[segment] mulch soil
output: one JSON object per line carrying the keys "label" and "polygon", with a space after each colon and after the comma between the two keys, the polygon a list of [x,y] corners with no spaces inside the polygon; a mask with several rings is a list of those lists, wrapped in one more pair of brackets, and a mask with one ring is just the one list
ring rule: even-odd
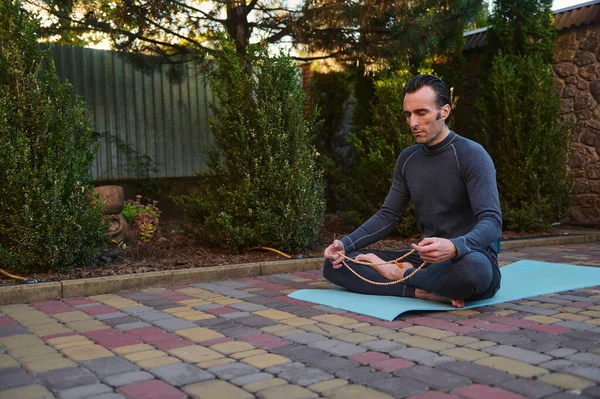
{"label": "mulch soil", "polygon": [[[22,276],[44,282],[117,275],[145,273],[149,272],[248,263],[263,261],[273,261],[286,259],[279,254],[266,250],[252,250],[239,253],[233,253],[223,249],[207,247],[200,241],[186,235],[180,223],[175,221],[160,224],[160,239],[150,244],[131,245],[125,250],[115,247],[107,248],[94,258],[89,266],[76,268],[72,270],[61,272],[35,273]],[[326,215],[324,224],[321,229],[319,241],[315,248],[307,249],[297,253],[288,253],[294,258],[302,258],[321,257],[325,248],[335,239],[339,239],[349,232],[341,223],[335,215]],[[411,242],[417,242],[418,237],[408,238],[396,238],[392,237],[371,245],[370,249],[398,249],[409,248]],[[524,238],[534,236],[548,235],[552,233],[541,233],[529,234],[504,231],[501,239]],[[0,274],[0,286],[15,284],[16,281]],[[13,273],[9,268],[4,270]]]}

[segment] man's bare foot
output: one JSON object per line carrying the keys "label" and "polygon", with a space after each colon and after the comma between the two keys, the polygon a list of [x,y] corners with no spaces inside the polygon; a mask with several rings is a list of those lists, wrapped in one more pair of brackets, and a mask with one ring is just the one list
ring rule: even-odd
{"label": "man's bare foot", "polygon": [[433,301],[445,303],[449,303],[453,306],[458,308],[462,308],[465,304],[465,300],[458,300],[445,297],[436,294],[417,288],[415,290],[415,297],[420,299],[424,299]]}
{"label": "man's bare foot", "polygon": [[390,280],[398,280],[403,278],[406,270],[413,267],[409,262],[400,263],[404,267],[401,269],[394,264],[388,264],[370,266],[375,270],[384,277]]}

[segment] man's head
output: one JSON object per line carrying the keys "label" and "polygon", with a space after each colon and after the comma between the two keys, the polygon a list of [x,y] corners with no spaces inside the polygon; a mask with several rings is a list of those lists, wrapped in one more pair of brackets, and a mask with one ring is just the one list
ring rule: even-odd
{"label": "man's head", "polygon": [[447,135],[449,131],[447,124],[449,122],[451,113],[451,105],[450,93],[443,81],[436,77],[431,75],[419,75],[412,78],[405,86],[403,97],[404,112],[410,127],[417,143],[429,145],[434,145],[442,141]]}

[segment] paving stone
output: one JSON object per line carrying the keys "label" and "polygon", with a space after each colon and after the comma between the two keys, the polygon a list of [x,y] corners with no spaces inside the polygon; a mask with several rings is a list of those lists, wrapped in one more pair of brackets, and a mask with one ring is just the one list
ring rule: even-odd
{"label": "paving stone", "polygon": [[88,361],[81,363],[84,367],[92,372],[97,376],[101,378],[113,375],[126,373],[138,370],[138,367],[125,359],[120,357],[108,357]]}
{"label": "paving stone", "polygon": [[24,335],[29,333],[28,329],[20,325],[3,325],[1,326],[0,327],[0,337],[4,337],[16,335]]}
{"label": "paving stone", "polygon": [[279,355],[268,353],[270,354],[264,354],[253,356],[247,357],[241,360],[243,362],[249,364],[260,369],[262,369],[276,365],[283,364],[290,362],[290,359]]}
{"label": "paving stone", "polygon": [[329,391],[324,392],[323,395],[328,398],[337,399],[388,399],[393,397],[389,395],[364,386],[351,384],[353,385],[346,385],[336,389]]}
{"label": "paving stone", "polygon": [[553,360],[539,364],[540,367],[555,371],[570,367],[575,365],[575,363],[568,360],[562,359],[553,359]]}
{"label": "paving stone", "polygon": [[506,381],[497,386],[501,388],[529,398],[536,399],[558,392],[559,389],[551,385],[546,384],[542,382],[533,380],[516,378],[518,379]]}
{"label": "paving stone", "polygon": [[168,383],[177,387],[207,380],[214,379],[214,375],[189,364],[181,363],[177,363],[150,369],[149,372]]}
{"label": "paving stone", "polygon": [[301,344],[309,344],[321,341],[328,340],[329,338],[317,333],[312,333],[304,332],[306,333],[301,333],[289,335],[286,336],[286,339]]}
{"label": "paving stone", "polygon": [[562,321],[560,322],[552,324],[555,326],[559,326],[575,330],[578,330],[583,331],[592,329],[595,327],[592,325],[587,323],[575,321]]}
{"label": "paving stone", "polygon": [[396,371],[393,374],[397,376],[404,377],[408,379],[415,379],[422,382],[432,388],[445,391],[451,390],[463,386],[469,385],[472,381],[465,377],[437,368],[417,365],[416,366]]}
{"label": "paving stone", "polygon": [[546,315],[546,316],[555,314],[559,313],[559,312],[555,310],[542,308],[531,306],[514,306],[512,309],[517,311],[530,313],[538,315]]}
{"label": "paving stone", "polygon": [[544,382],[548,384],[553,385],[565,390],[582,390],[589,387],[594,385],[594,383],[587,379],[576,376],[571,375],[562,373],[551,373],[538,377],[538,381]]}
{"label": "paving stone", "polygon": [[226,313],[219,315],[219,317],[227,319],[235,319],[242,318],[250,316],[250,313],[248,312],[233,312],[229,313]]}
{"label": "paving stone", "polygon": [[479,359],[475,363],[510,373],[514,375],[526,378],[530,378],[546,374],[548,370],[515,360],[499,356],[492,356],[487,358]]}
{"label": "paving stone", "polygon": [[600,355],[595,354],[591,353],[578,353],[566,357],[564,358],[578,363],[583,363],[591,365],[596,367],[600,367]]}
{"label": "paving stone", "polygon": [[98,395],[106,393],[112,393],[113,389],[109,386],[102,384],[94,384],[92,385],[88,385],[71,388],[64,390],[58,392],[58,396],[62,399],[86,399],[91,396]]}
{"label": "paving stone", "polygon": [[152,324],[169,332],[173,332],[181,330],[189,329],[198,328],[196,324],[182,319],[176,318],[170,318],[168,319],[164,319],[160,320],[152,321]]}
{"label": "paving stone", "polygon": [[512,359],[531,364],[537,364],[552,360],[552,357],[527,350],[513,347],[505,345],[500,345],[492,347],[482,350],[487,353]]}
{"label": "paving stone", "polygon": [[288,345],[280,347],[269,350],[274,353],[282,355],[295,361],[306,363],[312,365],[317,365],[319,364],[330,355],[328,353],[322,350],[298,345]]}
{"label": "paving stone", "polygon": [[572,374],[597,383],[600,383],[600,368],[590,367],[583,367],[573,366],[575,367],[570,367],[562,370],[563,373]]}
{"label": "paving stone", "polygon": [[429,390],[428,386],[411,378],[395,377],[385,378],[376,380],[369,384],[368,386],[393,396],[394,397],[404,397],[414,395]]}
{"label": "paving stone", "polygon": [[17,387],[28,385],[35,383],[33,376],[26,372],[24,369],[15,367],[16,368],[10,368],[0,369],[0,390],[6,390]]}
{"label": "paving stone", "polygon": [[322,369],[310,367],[304,367],[300,368],[289,368],[281,372],[277,376],[293,383],[297,385],[306,386],[334,378],[334,376],[323,371]]}
{"label": "paving stone", "polygon": [[123,386],[118,389],[116,392],[121,393],[127,397],[132,398],[157,399],[186,399],[186,394],[162,381],[158,380],[150,380],[135,383]]}
{"label": "paving stone", "polygon": [[459,395],[462,397],[470,399],[489,398],[516,399],[523,399],[522,396],[511,393],[499,388],[490,387],[483,385],[478,384],[474,384],[457,389],[451,393]]}
{"label": "paving stone", "polygon": [[491,385],[497,385],[503,382],[514,379],[514,376],[504,372],[487,367],[472,363],[463,361],[455,361],[441,364],[437,367],[455,374],[461,375],[479,383]]}
{"label": "paving stone", "polygon": [[274,378],[270,379],[247,384],[242,387],[246,391],[254,393],[270,388],[277,386],[283,385],[287,385],[287,381],[279,378]]}
{"label": "paving stone", "polygon": [[522,335],[518,335],[494,332],[490,331],[476,331],[467,335],[486,341],[490,341],[501,344],[508,345],[515,345],[531,341]]}
{"label": "paving stone", "polygon": [[583,392],[583,394],[591,398],[600,398],[600,386],[593,386],[595,387],[586,388]]}
{"label": "paving stone", "polygon": [[0,399],[52,399],[56,397],[46,389],[40,385],[29,385],[23,386],[0,391]]}
{"label": "paving stone", "polygon": [[234,378],[228,381],[238,386],[242,386],[272,379],[275,377],[271,374],[266,372],[261,372],[259,373],[251,374],[238,377]]}
{"label": "paving stone", "polygon": [[129,307],[121,308],[120,311],[129,314],[136,315],[145,312],[155,311],[155,309],[151,307],[147,306],[132,306],[134,307]]}
{"label": "paving stone", "polygon": [[360,343],[362,344],[358,345],[364,347],[372,351],[376,351],[385,353],[389,353],[397,350],[406,348],[406,345],[398,343],[394,341],[382,339],[383,340],[376,340],[368,342]]}
{"label": "paving stone", "polygon": [[336,373],[337,371],[346,370],[360,366],[358,363],[347,359],[342,357],[331,356],[321,360],[319,363],[314,365],[330,373]]}
{"label": "paving stone", "polygon": [[123,396],[123,395],[115,393],[106,393],[108,394],[103,394],[87,398],[90,399],[128,399]]}
{"label": "paving stone", "polygon": [[[124,315],[125,316],[122,316],[113,318],[101,319],[97,317],[97,319],[102,321],[103,322],[108,325],[115,326],[126,324],[141,322],[139,318],[125,314],[126,313],[120,313]],[[105,316],[107,315],[103,315],[101,316]]]}
{"label": "paving stone", "polygon": [[571,355],[577,352],[576,350],[568,348],[557,348],[544,353],[546,354],[553,357],[558,358],[560,358]]}
{"label": "paving stone", "polygon": [[299,362],[289,362],[291,363],[282,364],[269,367],[264,369],[264,371],[275,375],[279,374],[285,371],[287,371],[291,369],[293,370],[301,368],[305,368],[308,367],[304,364]]}
{"label": "paving stone", "polygon": [[330,339],[326,341],[321,341],[315,342],[307,346],[314,348],[319,349],[338,356],[351,356],[360,353],[364,352],[368,349],[358,346],[334,339]]}
{"label": "paving stone", "polygon": [[218,399],[222,398],[233,399],[252,399],[253,395],[228,382],[220,380],[212,380],[193,384],[181,388],[185,392],[195,399]]}
{"label": "paving stone", "polygon": [[261,305],[253,303],[246,302],[242,302],[242,303],[233,304],[229,305],[231,307],[242,311],[251,312],[259,311],[268,309],[268,307]]}
{"label": "paving stone", "polygon": [[448,356],[458,360],[472,361],[483,358],[489,356],[489,354],[479,351],[467,348],[457,347],[459,348],[454,348],[439,352],[441,355]]}
{"label": "paving stone", "polygon": [[145,371],[135,371],[133,372],[123,373],[114,375],[104,378],[104,382],[114,387],[118,387],[131,384],[138,382],[150,380],[154,379],[153,375]]}
{"label": "paving stone", "polygon": [[[259,328],[276,325],[279,324],[275,320],[255,314],[245,317],[238,318],[234,321],[250,327]],[[260,312],[266,312],[269,310],[257,311]]]}
{"label": "paving stone", "polygon": [[69,367],[67,368],[58,369],[37,374],[37,378],[44,383],[46,387],[52,390],[62,390],[83,385],[90,385],[98,382],[98,378],[88,371],[79,367]]}
{"label": "paving stone", "polygon": [[365,385],[369,384],[378,379],[387,378],[391,378],[391,373],[384,372],[378,371],[368,366],[359,366],[359,367],[342,370],[338,371],[334,373],[336,377],[352,381],[352,382]]}
{"label": "paving stone", "polygon": [[260,373],[259,369],[248,364],[236,362],[232,363],[210,368],[207,371],[215,375],[219,378],[225,380],[230,380],[238,377]]}

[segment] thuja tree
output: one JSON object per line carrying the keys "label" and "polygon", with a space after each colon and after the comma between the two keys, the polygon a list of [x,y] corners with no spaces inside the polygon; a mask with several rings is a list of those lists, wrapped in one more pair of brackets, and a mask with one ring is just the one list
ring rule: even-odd
{"label": "thuja tree", "polygon": [[[371,106],[372,118],[372,123],[364,128],[350,134],[349,139],[355,152],[355,164],[339,178],[338,190],[339,196],[339,212],[346,225],[356,227],[373,215],[382,205],[391,186],[394,166],[401,151],[414,143],[403,112],[403,90],[406,83],[412,76],[407,70],[400,69],[396,71],[384,73],[374,81],[375,98]],[[411,236],[419,232],[411,206],[408,212],[397,227],[397,232],[404,236]]]}
{"label": "thuja tree", "polygon": [[86,264],[98,251],[105,227],[101,220],[104,210],[101,204],[89,196],[91,178],[90,169],[94,156],[90,125],[84,104],[78,99],[72,100],[72,88],[59,80],[51,60],[37,47],[35,30],[37,21],[11,0],[0,0],[0,263],[20,272],[58,270]]}
{"label": "thuja tree", "polygon": [[569,145],[569,126],[558,120],[560,105],[558,97],[553,89],[555,82],[549,64],[552,55],[554,31],[552,23],[551,0],[497,0],[491,20],[492,26],[489,40],[490,46],[495,52],[488,78],[482,90],[483,95],[478,104],[485,144],[495,163],[505,229],[535,231],[547,228],[554,222],[560,222],[566,215],[569,203],[571,180],[566,167]]}
{"label": "thuja tree", "polygon": [[302,88],[298,69],[290,58],[284,55],[269,57],[265,51],[251,46],[244,66],[236,55],[234,44],[224,40],[216,61],[218,65],[212,84],[217,100],[213,107],[215,117],[211,124],[211,130],[214,137],[214,147],[208,151],[208,170],[200,173],[203,180],[199,194],[179,197],[176,201],[193,227],[195,233],[203,242],[231,249],[242,249],[261,244],[284,250],[297,250],[314,244],[317,240],[324,209],[322,176],[316,165],[316,152],[310,142],[309,136],[313,129],[313,123],[305,117],[305,94]]}

